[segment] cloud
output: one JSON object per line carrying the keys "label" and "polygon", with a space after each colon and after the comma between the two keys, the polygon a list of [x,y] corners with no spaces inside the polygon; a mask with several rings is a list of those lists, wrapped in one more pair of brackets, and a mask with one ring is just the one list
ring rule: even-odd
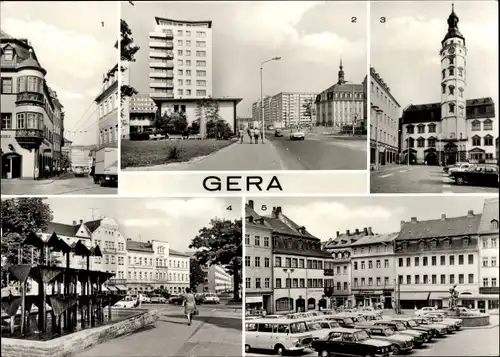
{"label": "cloud", "polygon": [[82,34],[71,31],[62,30],[55,26],[39,21],[30,22],[12,18],[6,18],[3,22],[3,29],[12,36],[20,38],[27,38],[33,46],[40,61],[42,66],[47,69],[49,77],[56,76],[62,78],[66,76],[82,79],[90,78],[104,71],[116,61],[117,57],[116,52],[111,45],[101,43],[98,39],[87,34]]}
{"label": "cloud", "polygon": [[144,218],[140,219],[125,219],[122,221],[120,223],[128,227],[136,227],[145,228],[161,226],[168,226],[170,222],[167,219],[163,218],[162,219],[156,218]]}
{"label": "cloud", "polygon": [[[200,198],[201,199],[188,199],[184,200],[180,199],[166,200],[154,200],[148,201],[145,205],[146,209],[153,210],[160,210],[168,216],[177,217],[191,217],[198,218],[196,217],[224,216],[227,211],[228,205],[227,203],[221,200]],[[234,206],[233,209],[237,209]]]}

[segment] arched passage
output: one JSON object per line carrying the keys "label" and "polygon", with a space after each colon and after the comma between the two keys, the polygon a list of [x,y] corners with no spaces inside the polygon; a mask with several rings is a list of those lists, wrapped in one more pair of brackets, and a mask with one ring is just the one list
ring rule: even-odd
{"label": "arched passage", "polygon": [[437,156],[435,152],[430,152],[425,155],[425,160],[427,164],[427,165],[431,165],[434,166],[438,165],[438,160]]}
{"label": "arched passage", "polygon": [[22,177],[22,155],[15,152],[11,152],[2,155],[2,178],[7,179],[13,178],[18,178]]}

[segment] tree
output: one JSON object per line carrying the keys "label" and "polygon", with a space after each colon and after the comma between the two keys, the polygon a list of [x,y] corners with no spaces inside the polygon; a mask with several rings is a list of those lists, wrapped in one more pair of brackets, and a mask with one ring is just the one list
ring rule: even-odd
{"label": "tree", "polygon": [[197,260],[195,259],[191,259],[190,266],[190,286],[192,291],[196,291],[197,287],[205,282],[206,273],[202,270],[201,266]]}
{"label": "tree", "polygon": [[168,134],[183,134],[187,128],[188,125],[186,116],[184,112],[174,112],[169,110],[159,117],[155,119],[154,125],[155,129],[165,135]]}
{"label": "tree", "polygon": [[215,218],[210,221],[210,226],[201,228],[197,236],[193,238],[189,247],[199,250],[195,254],[196,259],[198,260],[199,264],[216,265],[226,266],[233,278],[233,297],[235,301],[240,299],[239,291],[240,287],[242,263],[241,259],[242,251],[242,220],[237,220],[233,221],[225,219],[219,219]]}
{"label": "tree", "polygon": [[209,97],[210,98],[203,98],[197,102],[196,115],[196,120],[198,121],[201,132],[205,138],[226,139],[234,135],[230,125],[219,115],[220,108],[218,102]]}
{"label": "tree", "polygon": [[[1,209],[2,215],[1,225],[2,233],[1,247],[2,265],[2,286],[4,286],[5,279],[8,266],[21,263],[26,263],[31,261],[31,250],[28,246],[21,250],[21,261],[19,261],[19,251],[21,244],[31,232],[36,233],[46,228],[53,218],[53,213],[49,205],[44,202],[45,198],[15,198],[3,200]],[[38,260],[39,252],[36,252],[36,257]]]}
{"label": "tree", "polygon": [[[139,51],[140,47],[135,45],[132,36],[132,31],[129,26],[125,20],[121,19],[120,27],[121,37],[120,41],[115,43],[114,47],[118,49],[118,46],[120,46],[120,51],[121,63],[126,62],[131,63],[136,61],[135,56],[138,51]],[[138,92],[134,87],[129,84],[121,84],[120,89],[121,90],[120,101],[122,110],[121,113],[122,124],[123,126],[127,125],[127,121],[124,118],[123,109],[124,99],[130,97],[138,93]],[[120,70],[122,73],[126,72],[127,68],[123,66],[120,66]]]}
{"label": "tree", "polygon": [[306,99],[302,106],[304,108],[304,112],[303,116],[307,117],[312,126],[312,117],[313,113],[312,104],[312,99],[308,98],[309,99]]}

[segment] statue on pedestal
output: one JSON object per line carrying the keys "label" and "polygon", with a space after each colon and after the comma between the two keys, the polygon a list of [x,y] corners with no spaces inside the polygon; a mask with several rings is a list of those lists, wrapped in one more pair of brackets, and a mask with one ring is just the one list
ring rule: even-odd
{"label": "statue on pedestal", "polygon": [[457,308],[459,293],[456,288],[458,284],[454,284],[452,288],[449,289],[450,296],[449,297],[449,311],[453,311],[457,312],[458,310]]}

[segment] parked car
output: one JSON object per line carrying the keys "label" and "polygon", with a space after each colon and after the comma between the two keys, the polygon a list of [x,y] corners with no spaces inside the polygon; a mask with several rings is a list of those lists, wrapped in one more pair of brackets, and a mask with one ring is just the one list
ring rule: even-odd
{"label": "parked car", "polygon": [[413,318],[403,317],[396,317],[391,319],[391,321],[400,322],[407,328],[410,329],[427,332],[427,342],[430,342],[434,336],[436,336],[438,333],[437,329],[432,327],[424,326],[419,326],[419,325]]}
{"label": "parked car", "polygon": [[172,295],[171,295],[168,301],[171,304],[175,304],[179,305],[182,304],[183,300],[183,297],[179,295],[175,294],[174,294]]}
{"label": "parked car", "polygon": [[203,304],[205,302],[205,298],[204,294],[200,293],[196,293],[198,294],[195,294],[195,298],[196,304]]}
{"label": "parked car", "polygon": [[340,315],[335,315],[325,316],[326,320],[328,320],[337,321],[340,325],[342,327],[349,328],[353,328],[354,326],[354,322],[352,318],[350,316],[346,315],[342,315],[338,314]]}
{"label": "parked car", "polygon": [[499,183],[499,171],[498,166],[490,165],[475,165],[464,171],[456,171],[450,173],[450,178],[454,180],[457,185],[461,185],[468,184],[478,186],[491,186],[498,187]]}
{"label": "parked car", "polygon": [[311,346],[318,354],[319,357],[326,357],[331,355],[354,356],[379,356],[383,357],[390,356],[393,350],[392,343],[371,338],[367,332],[359,329],[339,328],[332,330],[326,339],[313,340]]}
{"label": "parked car", "polygon": [[435,323],[446,326],[448,331],[447,332],[448,334],[452,334],[456,329],[455,324],[454,322],[446,321],[441,317],[432,315],[430,314],[429,314],[422,316],[428,319],[433,323]]}
{"label": "parked car", "polygon": [[151,295],[150,302],[156,304],[163,304],[167,302],[167,300],[162,296],[158,294],[153,294],[155,295]]}
{"label": "parked car", "polygon": [[305,140],[305,134],[302,130],[298,130],[294,131],[292,130],[290,133],[290,140]]}
{"label": "parked car", "polygon": [[414,346],[414,337],[403,334],[396,333],[395,330],[389,327],[379,326],[374,326],[370,327],[362,328],[369,333],[370,337],[374,339],[386,341],[391,343],[393,347],[393,354],[397,355],[401,352],[406,352],[412,350]]}
{"label": "parked car", "polygon": [[438,336],[440,337],[445,336],[448,332],[448,326],[447,326],[443,324],[433,323],[432,320],[424,316],[414,316],[416,317],[412,317],[412,320],[416,322],[418,325],[418,327],[427,327],[433,329],[434,333],[434,336]]}
{"label": "parked car", "polygon": [[274,135],[276,137],[283,137],[283,133],[281,129],[276,129]]}
{"label": "parked car", "polygon": [[205,293],[204,296],[204,302],[206,303],[219,304],[220,302],[220,298],[214,293]]}
{"label": "parked car", "polygon": [[142,296],[142,298],[141,302],[146,303],[151,303],[151,297],[149,296]]}
{"label": "parked car", "polygon": [[274,350],[277,355],[282,355],[288,352],[300,352],[309,347],[313,339],[312,335],[308,332],[304,321],[298,322],[296,320],[283,318],[279,319],[257,319],[245,322],[245,350],[248,354],[252,349],[259,349]]}
{"label": "parked car", "polygon": [[337,321],[329,320],[331,321],[325,320],[324,321],[320,321],[318,322],[321,326],[322,328],[327,329],[333,329],[341,327],[340,325]]}
{"label": "parked car", "polygon": [[452,167],[448,170],[448,174],[450,174],[453,172],[459,172],[468,170],[474,164],[465,163],[461,163],[463,164],[459,164],[454,167]]}
{"label": "parked car", "polygon": [[165,139],[168,137],[162,134],[154,133],[153,134],[149,134],[149,139],[152,140],[160,140]]}
{"label": "parked car", "polygon": [[392,328],[399,333],[409,335],[414,337],[414,344],[416,347],[420,347],[427,341],[428,337],[428,333],[424,331],[409,330],[405,325],[399,322],[393,321],[377,321],[373,324],[376,326],[387,326]]}
{"label": "parked car", "polygon": [[444,166],[443,169],[443,170],[445,173],[449,173],[450,171],[450,169],[454,169],[461,166],[462,165],[466,165],[464,164],[471,165],[467,162],[460,162],[453,164]]}
{"label": "parked car", "polygon": [[443,322],[448,323],[448,322],[453,323],[454,326],[457,331],[461,329],[463,320],[458,318],[453,318],[449,317],[443,312],[428,312],[425,316],[432,315],[430,316],[435,316],[441,318]]}
{"label": "parked car", "polygon": [[434,307],[424,307],[415,311],[415,315],[418,316],[422,316],[428,312],[436,311],[438,310]]}

